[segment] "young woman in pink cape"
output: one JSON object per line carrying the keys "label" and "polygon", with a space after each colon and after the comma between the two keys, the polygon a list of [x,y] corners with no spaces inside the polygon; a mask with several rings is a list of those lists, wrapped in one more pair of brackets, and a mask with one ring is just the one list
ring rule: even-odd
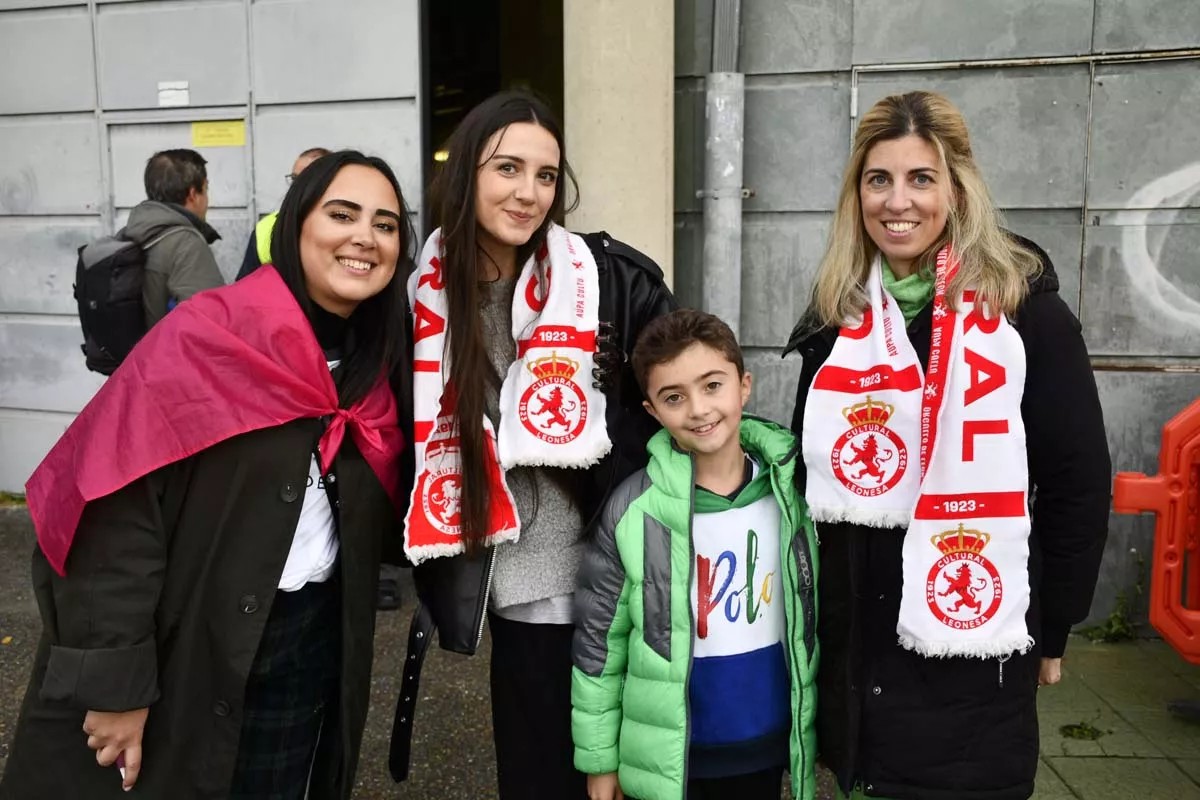
{"label": "young woman in pink cape", "polygon": [[2,798],[118,798],[131,789],[146,797],[345,800],[351,793],[368,702],[378,570],[387,540],[398,531],[399,461],[404,447],[390,375],[404,376],[407,345],[403,283],[412,242],[408,213],[395,175],[383,160],[346,150],[321,157],[293,183],[283,203],[272,243],[276,261],[233,285],[200,294],[179,306],[149,332],[52,450],[26,486],[39,544],[33,558],[33,582],[44,630],[0,789]]}

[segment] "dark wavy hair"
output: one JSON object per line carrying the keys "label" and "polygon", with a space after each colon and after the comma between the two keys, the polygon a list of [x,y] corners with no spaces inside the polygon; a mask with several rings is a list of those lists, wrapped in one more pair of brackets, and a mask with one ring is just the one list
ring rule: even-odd
{"label": "dark wavy hair", "polygon": [[[488,357],[481,323],[478,259],[482,251],[479,242],[475,203],[479,165],[493,155],[484,152],[491,136],[515,123],[534,123],[552,134],[560,149],[559,179],[547,217],[526,243],[516,249],[518,269],[544,243],[549,226],[575,207],[578,194],[574,176],[568,164],[561,125],[548,105],[535,95],[525,91],[502,91],[471,109],[447,141],[449,158],[431,186],[429,207],[435,224],[442,229],[443,273],[448,304],[450,379],[456,389],[456,418],[467,423],[459,425],[462,469],[461,530],[468,549],[473,551],[486,534],[490,499],[485,460],[485,437],[479,421],[485,416],[486,380],[498,387],[500,381]],[[574,197],[567,202],[568,182]]]}
{"label": "dark wavy hair", "polygon": [[314,303],[308,295],[300,253],[300,237],[302,226],[341,169],[351,165],[367,166],[381,173],[395,190],[400,209],[400,247],[395,274],[381,292],[363,301],[350,316],[347,336],[352,338],[355,347],[349,348],[339,371],[338,389],[340,407],[348,408],[368,394],[380,377],[390,375],[405,356],[409,334],[406,297],[406,282],[412,267],[412,253],[415,237],[410,214],[395,174],[384,160],[352,150],[341,150],[318,158],[293,181],[281,205],[271,239],[274,266],[307,316],[311,316]]}

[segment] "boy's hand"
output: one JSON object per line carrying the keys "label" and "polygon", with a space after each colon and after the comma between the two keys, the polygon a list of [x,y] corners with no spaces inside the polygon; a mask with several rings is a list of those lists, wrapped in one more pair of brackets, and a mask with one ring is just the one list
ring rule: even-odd
{"label": "boy's hand", "polygon": [[117,762],[118,757],[124,754],[124,768],[123,787],[127,792],[136,784],[142,761],[142,738],[144,726],[148,715],[148,707],[127,712],[109,712],[87,711],[82,730],[88,735],[87,746],[97,752],[96,759],[101,766],[110,766]]}
{"label": "boy's hand", "polygon": [[620,787],[617,772],[597,775],[588,775],[587,782],[587,787],[589,800],[624,800],[624,795]]}

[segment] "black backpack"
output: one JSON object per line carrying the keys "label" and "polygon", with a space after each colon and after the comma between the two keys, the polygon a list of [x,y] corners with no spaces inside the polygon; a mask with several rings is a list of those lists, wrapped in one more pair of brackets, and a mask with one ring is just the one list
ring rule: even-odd
{"label": "black backpack", "polygon": [[163,232],[143,246],[126,238],[123,230],[79,248],[74,289],[84,340],[81,346],[88,369],[106,375],[111,375],[146,332],[142,293],[147,251],[175,231],[188,229],[179,225]]}

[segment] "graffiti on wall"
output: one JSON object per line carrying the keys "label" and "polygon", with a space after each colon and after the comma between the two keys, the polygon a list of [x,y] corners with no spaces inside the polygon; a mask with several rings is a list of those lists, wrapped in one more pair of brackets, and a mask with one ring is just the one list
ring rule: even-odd
{"label": "graffiti on wall", "polygon": [[[1121,216],[1125,224],[1122,236],[1121,257],[1131,285],[1150,305],[1154,312],[1174,322],[1200,330],[1200,300],[1190,297],[1160,271],[1164,236],[1152,243],[1149,235],[1153,225],[1170,225],[1177,213],[1169,210],[1187,207],[1192,199],[1200,193],[1200,162],[1194,162],[1152,181],[1134,194],[1129,203],[1130,210]],[[1162,209],[1168,209],[1169,217],[1165,220],[1161,218]]]}

